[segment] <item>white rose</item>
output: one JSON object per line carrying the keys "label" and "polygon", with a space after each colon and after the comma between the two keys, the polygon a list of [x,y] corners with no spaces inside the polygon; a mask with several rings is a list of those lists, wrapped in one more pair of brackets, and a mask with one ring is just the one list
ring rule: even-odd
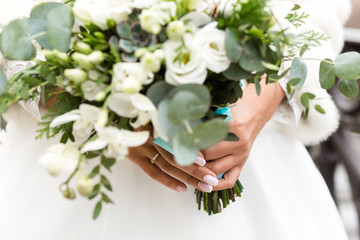
{"label": "white rose", "polygon": [[40,164],[47,168],[48,172],[53,176],[57,176],[61,174],[71,174],[76,168],[78,164],[80,157],[80,151],[76,147],[63,144],[59,143],[51,146],[46,150],[44,156],[43,154],[39,160]]}
{"label": "white rose", "polygon": [[214,22],[207,25],[201,29],[195,34],[195,38],[201,47],[201,51],[203,55],[203,58],[206,63],[207,68],[212,71],[216,73],[220,73],[224,71],[230,67],[231,61],[228,57],[226,53],[225,46],[225,32],[221,30],[217,29],[217,22]]}
{"label": "white rose", "polygon": [[119,22],[128,20],[128,16],[132,11],[131,7],[133,2],[130,0],[101,0],[103,1],[95,0],[77,0],[74,5],[73,10],[75,16],[86,23],[93,23],[103,29],[108,29],[107,22],[110,18],[114,20],[118,23]]}
{"label": "white rose", "polygon": [[112,80],[113,84],[113,91],[120,92],[135,93],[141,91],[142,85],[151,83],[153,79],[153,74],[146,71],[142,63],[121,62],[114,65],[113,69],[114,73]]}
{"label": "white rose", "polygon": [[94,101],[97,94],[102,91],[106,89],[107,87],[108,86],[104,84],[98,85],[96,82],[92,81],[86,81],[81,84],[81,89],[84,95],[84,98],[89,101]]}
{"label": "white rose", "polygon": [[176,60],[180,52],[176,50],[184,44],[180,41],[166,41],[163,46],[165,53],[166,57],[165,58],[167,70],[166,69],[165,79],[169,84],[176,85],[195,83],[198,84],[203,84],[206,79],[207,75],[207,71],[206,64],[202,56],[201,48],[190,34],[185,34],[184,37],[185,42],[186,50],[183,50],[183,59]]}

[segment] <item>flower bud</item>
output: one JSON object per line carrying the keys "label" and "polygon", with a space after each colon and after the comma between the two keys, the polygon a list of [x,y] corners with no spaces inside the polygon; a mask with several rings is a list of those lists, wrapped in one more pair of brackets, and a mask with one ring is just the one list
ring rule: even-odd
{"label": "flower bud", "polygon": [[102,101],[106,98],[106,93],[103,91],[98,92],[95,96],[95,101],[101,102]]}
{"label": "flower bud", "polygon": [[79,178],[77,182],[77,189],[80,194],[84,197],[86,197],[93,191],[94,185],[93,181],[87,176],[83,176]]}
{"label": "flower bud", "polygon": [[93,51],[89,44],[82,42],[79,41],[78,43],[77,41],[74,47],[75,49],[81,53],[85,54],[89,54]]}
{"label": "flower bud", "polygon": [[187,9],[191,11],[196,9],[199,3],[199,0],[184,0],[184,3]]}
{"label": "flower bud", "polygon": [[76,83],[80,83],[86,81],[87,79],[87,73],[84,71],[80,69],[66,69],[64,72],[65,77],[72,81]]}
{"label": "flower bud", "polygon": [[77,63],[82,67],[88,70],[92,69],[94,67],[92,62],[90,61],[89,56],[81,53],[75,52],[72,56],[73,60]]}
{"label": "flower bud", "polygon": [[46,59],[51,61],[56,61],[63,65],[65,65],[69,63],[69,57],[66,53],[58,51],[59,50],[43,50],[43,53]]}
{"label": "flower bud", "polygon": [[91,62],[95,64],[98,64],[104,61],[104,56],[102,52],[100,51],[96,51],[92,52],[89,56],[88,54],[88,58],[90,61]]}
{"label": "flower bud", "polygon": [[155,10],[149,9],[144,9],[140,15],[139,16],[140,22],[142,29],[146,31],[156,35],[157,34],[161,31],[161,28],[160,19],[158,15]]}
{"label": "flower bud", "polygon": [[155,51],[154,54],[157,58],[161,60],[161,61],[165,59],[165,51],[163,49],[159,49]]}
{"label": "flower bud", "polygon": [[72,188],[68,187],[66,189],[62,191],[63,196],[68,199],[72,200],[76,198],[76,196],[75,192]]}
{"label": "flower bud", "polygon": [[105,127],[108,121],[108,110],[103,108],[98,114],[97,119],[97,125],[101,127]]}
{"label": "flower bud", "polygon": [[166,33],[170,40],[178,40],[183,36],[185,32],[185,28],[184,23],[183,21],[172,21],[174,22],[170,22],[166,29]]}
{"label": "flower bud", "polygon": [[92,20],[91,16],[88,11],[85,10],[87,9],[83,9],[81,4],[74,4],[73,10],[72,8],[74,14],[76,17],[77,18],[86,23],[92,22]]}
{"label": "flower bud", "polygon": [[136,50],[134,56],[138,58],[140,58],[144,56],[148,51],[146,48],[140,48]]}
{"label": "flower bud", "polygon": [[154,72],[154,73],[159,71],[161,67],[161,61],[155,54],[148,52],[150,53],[146,53],[141,59],[141,62],[143,65],[146,71]]}

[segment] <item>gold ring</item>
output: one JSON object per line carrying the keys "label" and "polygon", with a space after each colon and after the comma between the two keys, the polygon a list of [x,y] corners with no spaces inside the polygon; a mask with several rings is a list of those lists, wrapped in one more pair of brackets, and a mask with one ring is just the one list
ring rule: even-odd
{"label": "gold ring", "polygon": [[161,154],[158,153],[152,157],[151,162],[153,164],[154,164],[156,160],[159,156]]}

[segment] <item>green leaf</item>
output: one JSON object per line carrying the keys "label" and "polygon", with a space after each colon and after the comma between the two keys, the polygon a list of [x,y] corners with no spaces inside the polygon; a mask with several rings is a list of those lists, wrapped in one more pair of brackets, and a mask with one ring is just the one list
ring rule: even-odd
{"label": "green leaf", "polygon": [[172,142],[172,145],[174,153],[175,160],[179,165],[184,166],[189,165],[194,163],[199,152],[199,148],[194,145],[194,139],[192,135],[187,132],[183,131],[175,136]]}
{"label": "green leaf", "polygon": [[102,209],[102,202],[100,201],[96,204],[93,214],[93,219],[97,219],[100,214],[100,213]]}
{"label": "green leaf", "polygon": [[50,44],[53,48],[63,52],[67,52],[70,48],[72,28],[74,23],[74,18],[71,7],[67,5],[62,5],[53,9],[48,13],[47,20],[48,24],[47,25],[47,38]]}
{"label": "green leaf", "polygon": [[307,109],[309,108],[309,100],[314,99],[315,97],[315,95],[311,93],[305,93],[301,95],[301,102],[303,106]]}
{"label": "green leaf", "polygon": [[243,94],[243,91],[241,85],[240,87],[240,83],[236,85],[235,88],[236,96],[237,94],[238,98],[242,98]]}
{"label": "green leaf", "polygon": [[94,151],[86,152],[85,157],[88,159],[92,159],[98,157],[101,153],[100,149],[99,151]]}
{"label": "green leaf", "polygon": [[104,187],[110,191],[112,191],[112,187],[109,180],[103,175],[101,175],[101,182],[104,186]]}
{"label": "green leaf", "polygon": [[2,114],[0,114],[0,130],[5,130],[7,125],[7,121],[3,118]]}
{"label": "green leaf", "polygon": [[345,96],[350,98],[354,98],[358,95],[359,91],[359,87],[357,81],[355,80],[340,80],[338,83],[338,88],[341,93]]}
{"label": "green leaf", "polygon": [[300,51],[300,57],[302,57],[309,48],[309,45],[305,44],[306,45],[303,45]]}
{"label": "green leaf", "polygon": [[233,29],[229,28],[228,27],[225,31],[225,48],[228,58],[233,62],[239,62],[242,54],[242,48],[240,44],[236,35],[236,33]]}
{"label": "green leaf", "polygon": [[239,140],[238,136],[234,133],[230,132],[229,131],[225,139],[223,140],[226,141],[239,141]]}
{"label": "green leaf", "polygon": [[160,123],[162,127],[169,139],[171,139],[177,134],[181,131],[185,130],[185,128],[183,124],[179,125],[178,124],[174,124],[168,119],[168,115],[170,103],[170,100],[168,99],[164,99],[159,105],[158,110],[159,108],[159,115]]}
{"label": "green leaf", "polygon": [[330,59],[326,59],[320,63],[320,67],[319,76],[321,87],[325,89],[329,89],[333,87],[335,83],[336,78],[334,68],[333,61]]}
{"label": "green leaf", "polygon": [[240,62],[239,63],[241,67],[242,68],[247,71],[250,72],[256,71],[259,72],[266,70],[262,63],[261,62],[262,60],[261,55],[258,48],[256,47],[255,43],[248,41],[247,43],[246,41],[244,48],[243,47],[244,52],[241,56]]}
{"label": "green leaf", "polygon": [[162,100],[166,98],[169,93],[174,87],[174,86],[169,84],[164,81],[159,81],[151,86],[148,90],[146,94],[148,98],[152,101],[155,106],[158,107],[158,106]]}
{"label": "green leaf", "polygon": [[295,11],[301,9],[301,6],[297,4],[295,4],[294,8],[290,11]]}
{"label": "green leaf", "polygon": [[[31,35],[42,33],[47,31],[47,18],[49,11],[50,11],[55,8],[61,6],[61,4],[60,3],[56,3],[50,2],[52,3],[44,3],[37,6],[31,11],[30,17],[28,21],[29,21],[29,31]],[[44,48],[48,49],[52,49],[52,48],[47,39],[46,35],[36,38],[36,39],[39,44]]]}
{"label": "green leaf", "polygon": [[6,76],[3,70],[0,67],[0,96],[4,93],[6,92],[8,83]]}
{"label": "green leaf", "polygon": [[261,61],[261,64],[266,68],[270,70],[279,71],[280,69],[280,67],[271,63],[266,63],[268,62]]}
{"label": "green leaf", "polygon": [[254,79],[254,81],[256,88],[256,92],[259,97],[261,93],[261,85],[260,84],[261,78],[257,77]]}
{"label": "green leaf", "polygon": [[31,41],[29,35],[28,31],[29,31],[28,21],[24,19],[19,20],[15,20],[9,23],[3,30],[0,36],[0,49],[4,57],[11,60],[32,60],[36,55],[36,50]]}
{"label": "green leaf", "polygon": [[197,148],[201,150],[204,149],[208,148],[216,144],[225,139],[226,136],[228,135],[229,127],[228,123],[221,119],[213,119],[200,124],[198,127],[194,129],[193,136],[193,144],[197,146]]}
{"label": "green leaf", "polygon": [[181,91],[176,94],[171,101],[168,114],[168,117],[171,122],[175,124],[180,124],[186,122],[184,121],[198,120],[202,118],[206,115],[209,106],[203,104],[203,101],[195,94],[189,91]]}
{"label": "green leaf", "polygon": [[202,101],[204,105],[209,105],[210,103],[210,93],[207,87],[197,84],[186,84],[179,86],[171,90],[168,96],[168,98],[172,99],[178,92],[185,91],[189,91],[193,93],[199,97]]}
{"label": "green leaf", "polygon": [[102,200],[107,203],[115,203],[104,193],[102,193]]}
{"label": "green leaf", "polygon": [[98,166],[94,167],[94,168],[90,174],[89,177],[92,178],[93,178],[99,174],[100,170],[100,166]]}
{"label": "green leaf", "polygon": [[232,63],[229,68],[222,73],[227,79],[236,81],[244,79],[246,79],[251,76],[251,73],[244,70],[236,63]]}
{"label": "green leaf", "polygon": [[95,198],[100,192],[100,186],[98,183],[96,186],[95,184],[93,191],[88,195],[88,199],[91,200]]}
{"label": "green leaf", "polygon": [[319,105],[315,105],[314,107],[316,111],[317,111],[322,114],[326,114],[325,110]]}
{"label": "green leaf", "polygon": [[336,58],[334,68],[336,76],[340,78],[340,79],[344,79],[353,80],[358,78],[360,74],[360,54],[356,52],[348,52],[340,55]]}
{"label": "green leaf", "polygon": [[101,164],[109,171],[111,172],[111,167],[116,163],[116,159],[112,158],[107,158],[103,157],[101,160]]}
{"label": "green leaf", "polygon": [[303,85],[307,76],[307,68],[305,63],[299,58],[295,58],[292,63],[291,69],[290,72],[290,78],[293,79],[300,79],[300,81],[295,85],[293,85],[298,91]]}

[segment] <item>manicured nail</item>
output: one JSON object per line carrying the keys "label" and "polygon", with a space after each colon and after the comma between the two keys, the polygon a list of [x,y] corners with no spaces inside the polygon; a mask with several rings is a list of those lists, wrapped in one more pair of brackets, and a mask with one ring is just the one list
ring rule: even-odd
{"label": "manicured nail", "polygon": [[186,188],[182,186],[178,186],[176,189],[178,192],[186,194],[187,192],[187,188]]}
{"label": "manicured nail", "polygon": [[211,185],[212,186],[217,186],[219,182],[220,181],[216,178],[210,175],[205,175],[207,176],[204,176],[203,180],[207,183]]}
{"label": "manicured nail", "polygon": [[196,164],[200,166],[204,166],[206,163],[206,162],[203,158],[198,156],[195,161]]}
{"label": "manicured nail", "polygon": [[198,183],[199,188],[205,192],[211,193],[210,192],[212,191],[213,187],[211,185],[201,182]]}

